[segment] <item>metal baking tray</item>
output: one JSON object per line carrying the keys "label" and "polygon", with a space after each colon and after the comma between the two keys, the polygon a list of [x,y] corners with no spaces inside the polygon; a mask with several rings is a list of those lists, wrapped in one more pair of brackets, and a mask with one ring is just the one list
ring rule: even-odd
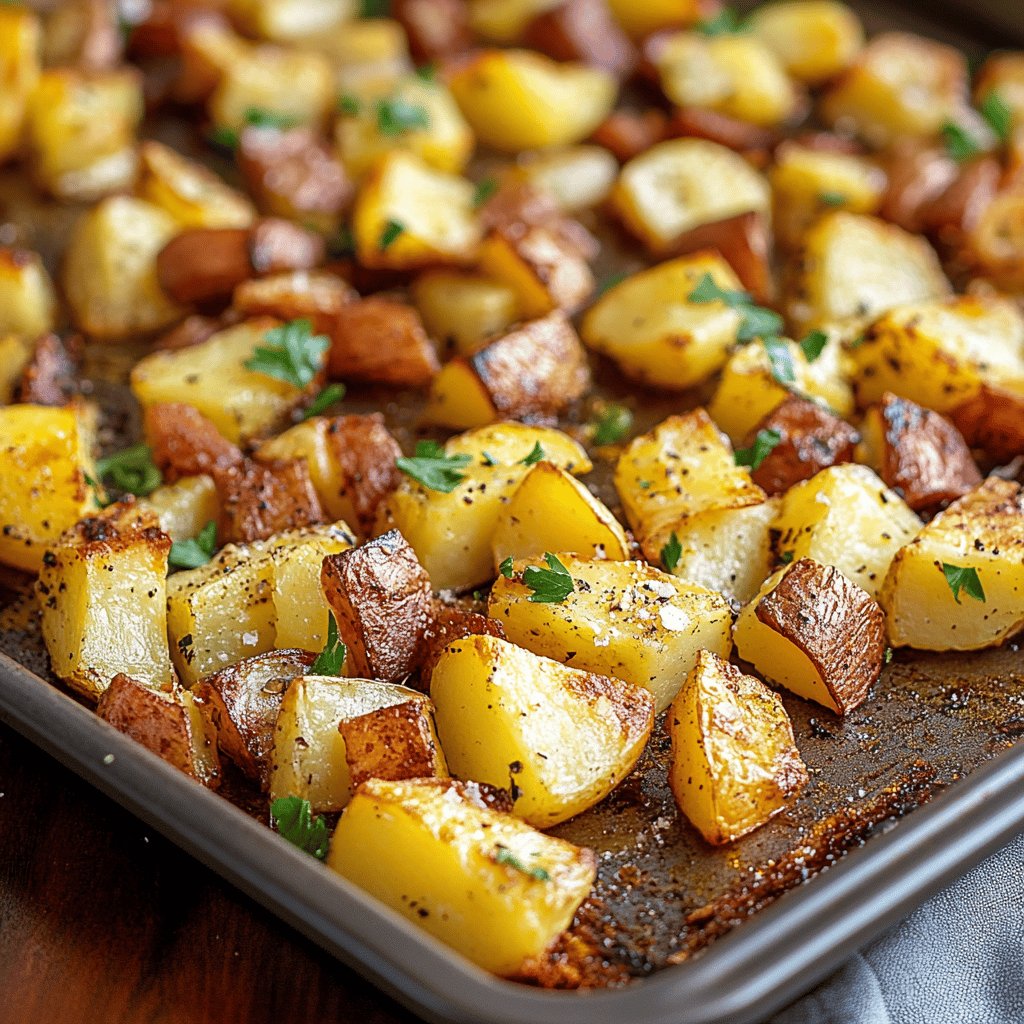
{"label": "metal baking tray", "polygon": [[[428,1020],[468,1022],[741,1024],[761,1020],[824,978],[851,953],[1024,828],[1024,681],[1024,655],[1018,645],[972,655],[901,655],[886,669],[869,702],[844,719],[783,695],[813,780],[793,806],[762,829],[723,850],[712,850],[679,818],[665,780],[667,741],[658,730],[635,772],[604,803],[554,831],[596,850],[600,867],[594,897],[583,906],[567,941],[525,985],[488,976],[272,833],[257,819],[260,805],[242,790],[231,789],[242,809],[194,783],[107,725],[53,682],[33,622],[0,613],[0,718],[295,927]],[[928,13],[865,0],[857,5],[870,31],[901,26],[959,44],[974,58],[994,44],[1021,43],[995,21],[1000,0],[988,0],[984,20],[971,20],[957,3],[928,5]],[[0,181],[0,221],[16,209],[28,242],[53,260],[70,217],[6,179]],[[115,381],[128,366],[129,352],[94,346],[96,393],[130,436],[136,418]],[[350,411],[381,406],[406,441],[415,398],[350,390]],[[679,400],[642,396],[636,424],[643,430],[679,408]],[[625,395],[614,373],[598,377],[605,395]],[[605,501],[614,502],[606,465],[595,473]]]}

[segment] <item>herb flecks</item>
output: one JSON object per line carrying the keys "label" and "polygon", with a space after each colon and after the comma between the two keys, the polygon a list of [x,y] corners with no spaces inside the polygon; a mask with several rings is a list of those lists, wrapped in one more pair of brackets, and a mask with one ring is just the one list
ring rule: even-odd
{"label": "herb flecks", "polygon": [[667,571],[673,572],[679,563],[682,553],[682,549],[681,544],[675,531],[673,531],[668,540],[661,550],[661,560]]}
{"label": "herb flecks", "polygon": [[538,440],[531,450],[520,462],[521,465],[528,466],[532,466],[539,462],[545,458],[545,452],[540,442]]}
{"label": "herb flecks", "polygon": [[565,567],[556,556],[550,553],[544,553],[544,560],[549,568],[545,569],[535,566],[527,566],[522,575],[523,584],[532,591],[528,599],[532,603],[561,603],[575,590],[574,581]]}
{"label": "herb flecks", "polygon": [[340,676],[347,654],[347,647],[340,639],[337,623],[333,612],[329,612],[328,627],[328,634],[324,648],[313,663],[310,669],[310,674],[324,676]]}
{"label": "herb flecks", "polygon": [[688,301],[700,304],[714,302],[720,302],[739,313],[741,319],[737,332],[737,339],[742,345],[757,338],[777,337],[783,329],[783,318],[772,310],[756,305],[748,291],[721,288],[710,274],[706,272],[688,295]]}
{"label": "herb flecks", "polygon": [[121,491],[141,497],[149,496],[162,482],[162,474],[153,462],[151,449],[142,443],[97,461],[96,468],[97,474],[101,481],[107,480]]}
{"label": "herb flecks", "polygon": [[383,252],[390,248],[405,231],[404,225],[396,220],[390,219],[384,224],[378,239],[378,249]]}
{"label": "herb flecks", "polygon": [[447,455],[441,445],[435,441],[418,441],[413,457],[401,457],[396,460],[396,465],[399,470],[429,489],[445,493],[451,493],[466,478],[462,471],[473,460],[469,454]]}
{"label": "herb flecks", "polygon": [[304,852],[322,860],[327,856],[329,843],[329,835],[326,821],[321,816],[313,817],[310,801],[302,798],[292,796],[277,799],[272,802],[270,808],[271,819],[280,835]]}
{"label": "herb flecks", "polygon": [[193,569],[201,567],[209,562],[217,548],[217,530],[215,521],[210,521],[203,528],[196,537],[183,541],[176,541],[172,544],[169,555],[169,566],[180,569]]}
{"label": "herb flecks", "polygon": [[782,436],[778,431],[771,429],[761,429],[757,433],[752,444],[749,448],[737,449],[734,454],[736,466],[744,466],[756,471],[770,454],[782,442]]}
{"label": "herb flecks", "polygon": [[304,421],[321,415],[338,402],[344,398],[346,390],[343,384],[335,383],[324,388],[304,412],[302,416]]}
{"label": "herb flecks", "polygon": [[416,130],[424,130],[429,128],[429,116],[426,108],[397,96],[378,100],[375,108],[377,129],[380,135],[387,137],[395,137]]}
{"label": "herb flecks", "polygon": [[546,869],[539,867],[530,867],[505,846],[498,844],[494,856],[495,863],[509,867],[535,880],[545,882],[550,881],[551,875]]}
{"label": "herb flecks", "polygon": [[816,361],[821,355],[828,343],[828,335],[823,331],[815,329],[809,332],[799,343],[801,349],[807,362],[812,363]]}
{"label": "herb flecks", "polygon": [[330,346],[330,341],[326,336],[313,334],[310,320],[298,319],[267,331],[264,336],[266,346],[257,347],[250,358],[244,363],[245,368],[286,382],[300,389],[305,389],[322,369],[325,354]]}
{"label": "herb flecks", "polygon": [[491,199],[498,190],[499,185],[497,179],[493,177],[489,177],[481,180],[475,186],[472,200],[474,209],[479,209]]}
{"label": "herb flecks", "polygon": [[592,442],[598,447],[618,443],[624,440],[629,434],[633,425],[633,414],[627,407],[617,404],[610,404],[605,407],[596,423]]}
{"label": "herb flecks", "polygon": [[986,603],[986,596],[977,570],[972,567],[963,567],[948,563],[942,563],[941,566],[944,576],[957,604],[961,604],[960,593],[964,592],[973,599],[982,603]]}

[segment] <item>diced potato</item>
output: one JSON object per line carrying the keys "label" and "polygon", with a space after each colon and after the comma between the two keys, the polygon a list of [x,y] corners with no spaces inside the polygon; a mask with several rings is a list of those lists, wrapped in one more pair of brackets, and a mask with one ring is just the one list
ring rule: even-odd
{"label": "diced potato", "polygon": [[965,249],[965,254],[969,262],[998,287],[1011,292],[1018,292],[1024,288],[1024,190],[1012,189],[996,195],[981,212],[977,222],[968,233]]}
{"label": "diced potato", "polygon": [[580,671],[540,657],[493,636],[472,636],[451,644],[434,667],[431,683],[438,732],[451,772],[457,777],[511,788],[515,813],[533,826],[546,828],[573,817],[602,800],[630,772],[652,731],[655,704],[649,692],[634,684]]}
{"label": "diced potato", "polygon": [[777,550],[784,556],[792,552],[793,559],[808,558],[836,568],[873,597],[878,595],[890,564],[897,551],[915,537],[921,527],[920,520],[894,491],[886,487],[873,471],[858,464],[846,464],[829,468],[792,488],[784,497],[774,529],[778,533]]}
{"label": "diced potato", "polygon": [[513,816],[492,811],[471,795],[476,787],[448,780],[393,782],[374,780],[361,786],[335,830],[326,864],[486,970],[511,975],[529,958],[541,955],[570,924],[577,908],[590,892],[597,865],[592,852],[535,831]]}
{"label": "diced potato", "polygon": [[248,58],[249,42],[236,34],[231,27],[220,18],[200,18],[193,24],[186,24],[176,32],[181,52],[182,68],[173,93],[175,99],[184,103],[195,104],[207,101],[231,64],[242,62]]}
{"label": "diced potato", "polygon": [[4,85],[0,100],[0,164],[17,153],[21,145],[28,101],[40,75],[40,58],[41,36],[39,15],[28,8],[7,6],[0,10],[0,80]]}
{"label": "diced potato", "polygon": [[[679,580],[642,561],[620,562],[596,561],[565,554],[557,556],[578,586],[562,603],[537,603],[530,600],[532,591],[522,583],[523,563],[515,563],[511,578],[500,574],[489,596],[488,614],[502,624],[510,641],[537,654],[564,662],[576,668],[624,680],[651,691],[658,714],[672,701],[686,673],[693,667],[699,650],[710,650],[727,659],[732,649],[730,605],[720,594]],[[543,560],[531,559],[528,563],[545,567]]]}
{"label": "diced potato", "polygon": [[540,461],[532,468],[499,514],[493,539],[494,562],[497,567],[509,557],[519,559],[542,555],[546,552],[573,552],[582,556],[620,560],[629,558],[629,546],[624,530],[606,506],[568,472],[547,461]]}
{"label": "diced potato", "polygon": [[96,479],[89,446],[90,434],[80,413],[74,408],[56,408],[31,405],[11,405],[0,408],[0,562],[33,573],[41,567],[46,549],[84,515],[97,508],[95,495],[85,476]]}
{"label": "diced potato", "polygon": [[878,165],[863,157],[850,154],[818,150],[787,141],[776,150],[774,163],[767,173],[773,196],[773,220],[776,236],[782,245],[792,248],[798,246],[813,223],[826,212],[838,208],[857,214],[875,214],[880,206],[886,189],[886,174]]}
{"label": "diced potato", "polygon": [[303,37],[330,30],[356,16],[358,12],[358,3],[354,0],[229,0],[228,12],[240,25],[243,29],[265,39],[275,41],[298,41]]}
{"label": "diced potato", "polygon": [[749,25],[753,33],[775,52],[790,75],[807,84],[819,84],[845,70],[855,59],[864,45],[864,30],[857,15],[846,5],[835,0],[784,0],[760,6],[751,13]]}
{"label": "diced potato", "polygon": [[139,197],[165,210],[183,227],[234,228],[249,227],[255,220],[255,208],[246,197],[225,183],[207,168],[157,141],[147,140],[140,148],[140,175],[135,189]]}
{"label": "diced potato", "polygon": [[668,779],[679,808],[710,844],[729,843],[757,828],[781,811],[808,781],[808,774],[795,743],[791,723],[779,697],[760,682],[709,652],[700,652],[697,662],[669,710],[668,719],[673,755]]}
{"label": "diced potato", "polygon": [[809,362],[800,346],[790,340],[784,343],[795,381],[787,387],[777,380],[768,351],[761,343],[756,342],[737,350],[727,363],[709,408],[710,415],[738,447],[753,428],[793,393],[804,395],[827,406],[840,416],[851,416],[854,407],[853,393],[845,375],[845,357],[837,337],[833,336],[816,360]]}
{"label": "diced potato", "polygon": [[575,475],[581,475],[591,472],[593,466],[585,450],[576,440],[554,428],[533,426],[515,422],[501,422],[464,432],[449,439],[445,446],[447,455],[468,454],[479,460],[507,467],[519,465],[539,444],[544,454],[544,459]]}
{"label": "diced potato", "polygon": [[439,263],[464,263],[474,258],[480,237],[480,228],[473,206],[473,186],[465,179],[436,170],[411,153],[393,152],[378,165],[365,181],[357,198],[353,215],[353,229],[359,261],[369,267],[408,269]]}
{"label": "diced potato", "polygon": [[184,477],[171,484],[162,485],[139,502],[140,507],[150,510],[156,515],[161,529],[171,537],[172,541],[183,541],[197,536],[206,524],[219,519],[220,509],[216,488],[212,479],[204,475]]}
{"label": "diced potato", "polygon": [[926,240],[873,217],[837,211],[820,218],[806,234],[791,287],[788,317],[799,332],[839,322],[856,327],[897,305],[945,297],[950,294],[950,287],[933,249]]}
{"label": "diced potato", "polygon": [[614,156],[601,145],[577,145],[525,154],[519,160],[519,173],[530,183],[553,197],[564,212],[573,213],[595,207],[608,197],[618,175],[619,165]]}
{"label": "diced potato", "polygon": [[340,811],[351,798],[352,788],[344,738],[338,728],[342,720],[361,716],[377,709],[411,701],[429,703],[424,695],[405,687],[369,680],[306,675],[292,680],[285,690],[275,727],[271,757],[270,800],[294,795],[309,800],[314,812]]}
{"label": "diced potato", "polygon": [[608,0],[608,4],[615,18],[634,39],[641,39],[657,31],[698,22],[714,10],[704,0],[645,0],[641,3],[631,0]]}
{"label": "diced potato", "polygon": [[267,331],[279,325],[277,320],[257,318],[220,331],[204,342],[184,349],[153,352],[138,362],[130,375],[133,393],[144,407],[165,403],[181,402],[192,406],[213,422],[225,437],[235,443],[268,431],[300,400],[302,393],[294,384],[246,368],[244,364],[265,341]]}
{"label": "diced potato", "polygon": [[468,7],[469,24],[473,31],[487,39],[498,43],[511,44],[519,41],[530,22],[540,15],[558,6],[560,0],[469,0]]}
{"label": "diced potato", "polygon": [[906,137],[927,137],[936,134],[945,122],[958,120],[957,116],[966,105],[967,70],[964,55],[954,48],[920,36],[901,32],[889,32],[874,37],[860,53],[857,60],[826,92],[818,109],[828,124],[852,127],[869,144],[880,148]]}
{"label": "diced potato", "polygon": [[471,355],[491,336],[503,331],[521,317],[516,291],[507,284],[479,274],[448,270],[431,270],[417,277],[412,286],[412,296],[429,334],[461,355]]}
{"label": "diced potato", "polygon": [[155,516],[128,505],[118,505],[85,519],[62,535],[44,558],[36,588],[41,613],[41,628],[54,673],[83,695],[96,699],[117,675],[122,672],[154,689],[170,689],[174,678],[167,647],[166,577],[171,540],[160,530]]}
{"label": "diced potato", "polygon": [[558,63],[532,50],[481,50],[474,59],[452,73],[449,85],[457,102],[480,142],[506,152],[577,143],[588,137],[610,112],[617,97],[617,81],[609,72],[575,63]]}
{"label": "diced potato", "polygon": [[[354,111],[341,113],[334,136],[346,170],[356,179],[364,178],[381,158],[396,150],[410,151],[436,170],[452,174],[461,174],[468,162],[474,147],[473,133],[448,89],[439,81],[428,82],[412,74],[393,87],[378,94],[363,93],[354,98]],[[413,121],[406,128],[406,115]]]}
{"label": "diced potato", "polygon": [[860,705],[881,673],[886,647],[885,616],[877,602],[834,567],[822,565],[810,559],[801,559],[775,573],[764,584],[755,598],[739,613],[734,634],[738,655],[751,664],[763,677],[808,700],[815,701],[842,716]]}
{"label": "diced potato", "polygon": [[703,382],[725,363],[729,349],[735,344],[741,315],[721,302],[693,303],[688,297],[706,273],[718,287],[729,290],[739,289],[741,284],[727,263],[716,253],[707,252],[674,259],[633,275],[606,291],[588,311],[581,325],[581,339],[591,348],[614,359],[629,377],[653,386],[682,390]]}
{"label": "diced potato", "polygon": [[114,196],[103,201],[84,216],[73,229],[64,258],[63,285],[76,325],[93,338],[116,340],[166,327],[185,313],[161,291],[156,272],[156,256],[178,230],[178,225],[165,211],[145,201],[125,196]]}
{"label": "diced potato", "polygon": [[996,51],[989,54],[975,76],[974,91],[975,102],[980,108],[991,94],[996,94],[1011,110],[1014,127],[1024,124],[1024,54],[1019,51]]}
{"label": "diced potato", "polygon": [[0,334],[0,406],[7,405],[13,400],[15,390],[19,385],[24,371],[32,357],[32,342],[19,334]]}
{"label": "diced potato", "polygon": [[53,284],[38,254],[24,249],[0,248],[0,334],[10,333],[24,336],[32,340],[52,330],[55,324],[57,312],[57,302]]}
{"label": "diced potato", "polygon": [[665,94],[676,106],[711,110],[758,126],[774,126],[791,119],[797,108],[799,94],[775,53],[756,36],[737,34],[709,36],[693,32],[683,32],[668,36],[657,48],[653,59]]}
{"label": "diced potato", "polygon": [[[917,536],[897,553],[891,565],[880,598],[887,615],[889,638],[892,645],[934,650],[973,650],[1000,644],[1017,633],[1024,625],[1024,492],[1019,484],[991,477],[926,525]],[[975,574],[984,600],[972,595],[969,582],[958,588],[960,569]]]}
{"label": "diced potato", "polygon": [[42,186],[60,199],[94,200],[131,184],[136,172],[135,132],[143,114],[141,79],[137,71],[129,68],[88,73],[68,67],[44,71],[30,96],[26,126],[35,175]]}
{"label": "diced potato", "polygon": [[359,96],[392,87],[413,70],[406,32],[397,20],[380,18],[346,22],[327,33],[320,33],[305,40],[305,45],[319,50],[327,56],[333,66],[337,90],[342,95],[350,94]]}
{"label": "diced potato", "polygon": [[659,143],[631,160],[623,167],[609,202],[628,228],[655,253],[667,253],[679,237],[695,227],[752,210],[770,214],[771,194],[767,181],[738,154],[723,146],[702,139],[686,138]]}
{"label": "diced potato", "polygon": [[430,395],[424,415],[425,422],[453,429],[465,429],[478,427],[493,422],[502,416],[489,395],[486,387],[468,360],[458,357],[444,366],[432,383]]}
{"label": "diced potato", "polygon": [[949,411],[949,416],[971,446],[982,449],[988,457],[1002,464],[1011,462],[1017,455],[1024,454],[1024,380],[1015,382],[1001,381],[999,385],[986,384],[973,398]]}
{"label": "diced potato", "polygon": [[876,403],[889,391],[939,413],[950,411],[978,393],[986,379],[1024,375],[1024,317],[1013,302],[994,296],[960,296],[948,299],[910,303],[892,308],[866,331],[863,342],[851,352],[857,367],[857,398],[862,406]]}

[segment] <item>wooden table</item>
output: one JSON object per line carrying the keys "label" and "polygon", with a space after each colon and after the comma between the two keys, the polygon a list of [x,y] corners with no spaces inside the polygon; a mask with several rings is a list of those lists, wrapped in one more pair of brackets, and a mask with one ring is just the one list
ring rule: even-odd
{"label": "wooden table", "polygon": [[0,729],[0,1020],[28,1024],[309,1024],[357,1021],[361,1024],[410,1024],[414,1017],[9,729]]}

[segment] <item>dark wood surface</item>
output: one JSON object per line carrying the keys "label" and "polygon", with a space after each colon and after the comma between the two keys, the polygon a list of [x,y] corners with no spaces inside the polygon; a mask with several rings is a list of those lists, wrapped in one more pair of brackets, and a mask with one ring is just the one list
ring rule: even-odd
{"label": "dark wood surface", "polygon": [[407,1024],[415,1018],[11,730],[0,726],[0,1020],[20,1024],[294,1024],[357,1021],[361,1024]]}

